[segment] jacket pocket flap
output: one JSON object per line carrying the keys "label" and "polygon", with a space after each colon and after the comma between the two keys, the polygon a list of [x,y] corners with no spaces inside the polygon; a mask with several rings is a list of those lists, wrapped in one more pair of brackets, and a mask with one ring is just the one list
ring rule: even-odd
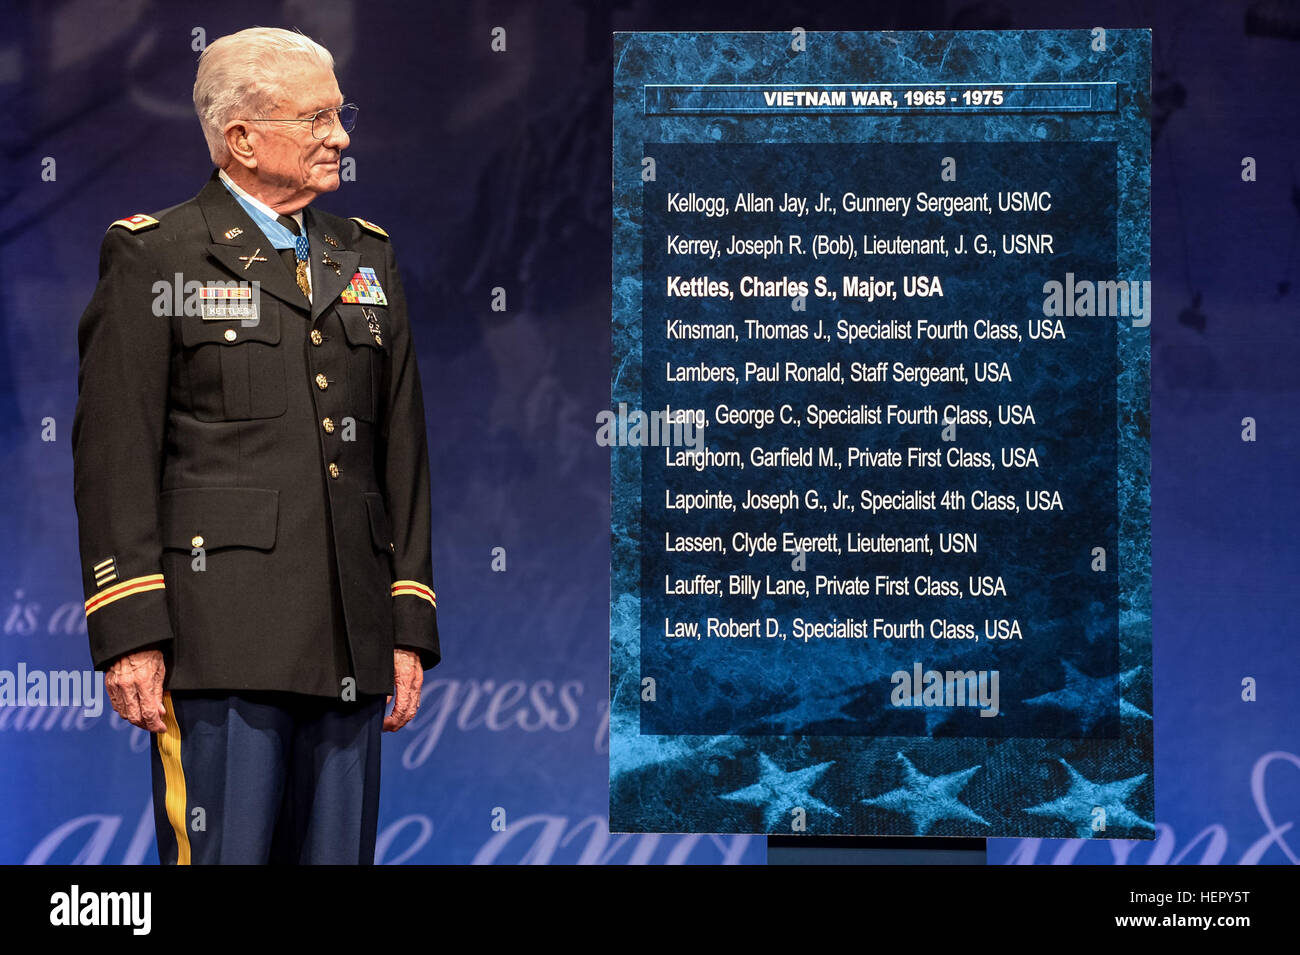
{"label": "jacket pocket flap", "polygon": [[375,548],[385,551],[389,551],[392,540],[391,522],[381,493],[376,492],[362,492],[367,507],[372,538]]}
{"label": "jacket pocket flap", "polygon": [[348,341],[352,345],[366,346],[378,349],[383,347],[376,340],[370,326],[371,318],[365,313],[370,312],[374,317],[375,328],[379,330],[381,337],[386,325],[386,316],[382,308],[371,306],[339,305],[338,314]]}
{"label": "jacket pocket flap", "polygon": [[160,514],[162,543],[164,547],[188,550],[198,545],[210,549],[231,546],[243,546],[266,550],[273,548],[276,538],[278,515],[278,491],[274,489],[243,487],[193,487],[167,490],[160,494]]}
{"label": "jacket pocket flap", "polygon": [[230,346],[252,341],[276,345],[280,340],[279,310],[271,304],[263,302],[255,323],[245,324],[246,320],[238,318],[220,319],[205,319],[195,315],[182,315],[181,320],[181,339],[184,346],[191,347],[202,344],[215,343]]}

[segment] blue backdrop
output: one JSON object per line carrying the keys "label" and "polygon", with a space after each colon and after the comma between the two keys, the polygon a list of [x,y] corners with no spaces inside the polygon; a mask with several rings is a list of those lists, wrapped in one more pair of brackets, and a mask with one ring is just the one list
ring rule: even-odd
{"label": "blue backdrop", "polygon": [[[333,50],[343,94],[363,107],[351,150],[357,177],[319,205],[377,222],[392,235],[409,297],[429,412],[434,498],[434,567],[445,662],[427,675],[422,710],[410,728],[385,737],[379,862],[763,862],[763,840],[744,836],[610,836],[606,830],[610,452],[595,443],[595,413],[609,404],[611,31],[616,30],[754,30],[1153,27],[1152,284],[1152,523],[1156,842],[992,840],[993,862],[1298,862],[1300,809],[1300,646],[1292,612],[1299,578],[1296,407],[1300,350],[1300,104],[1300,4],[1280,2],[1183,4],[1083,3],[1053,15],[1021,2],[859,4],[570,2],[197,4],[71,0],[22,7],[0,42],[0,85],[6,112],[0,154],[0,456],[0,669],[87,669],[69,439],[76,394],[76,322],[93,289],[100,236],[114,218],[166,208],[197,193],[211,168],[190,100],[197,28],[209,39],[252,25],[296,26]],[[104,707],[94,719],[60,708],[0,708],[0,862],[154,862],[146,737]],[[492,287],[507,289],[508,311],[491,311]],[[1257,680],[1257,701],[1242,701],[1242,679]],[[1241,441],[1244,417],[1257,421],[1257,441]],[[1241,179],[1245,156],[1257,161],[1257,181]],[[489,47],[496,26],[506,28],[506,51]],[[506,571],[491,568],[495,547],[506,548]],[[503,834],[491,829],[498,806],[510,824]]]}

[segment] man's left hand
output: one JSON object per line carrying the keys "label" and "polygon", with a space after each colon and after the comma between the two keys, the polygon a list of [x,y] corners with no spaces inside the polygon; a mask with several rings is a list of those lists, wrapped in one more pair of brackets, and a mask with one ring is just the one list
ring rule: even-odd
{"label": "man's left hand", "polygon": [[423,669],[418,655],[415,651],[399,648],[394,650],[395,693],[387,698],[388,702],[393,703],[393,708],[385,718],[383,725],[383,731],[396,731],[408,723],[416,714],[418,710],[423,679]]}

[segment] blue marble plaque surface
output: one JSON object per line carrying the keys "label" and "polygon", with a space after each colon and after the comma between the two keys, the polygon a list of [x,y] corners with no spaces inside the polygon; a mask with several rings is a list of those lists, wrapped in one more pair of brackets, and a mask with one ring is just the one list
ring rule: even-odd
{"label": "blue marble plaque surface", "polygon": [[610,827],[612,831],[1152,838],[1153,824],[1149,491],[1149,32],[615,34],[614,109]]}

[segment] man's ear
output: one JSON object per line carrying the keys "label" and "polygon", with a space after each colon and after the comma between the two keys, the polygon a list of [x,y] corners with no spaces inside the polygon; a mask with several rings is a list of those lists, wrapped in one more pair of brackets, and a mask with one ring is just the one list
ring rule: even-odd
{"label": "man's ear", "polygon": [[257,162],[254,149],[248,137],[249,131],[246,125],[239,121],[233,121],[225,127],[224,134],[227,147],[232,157],[247,169],[251,170],[257,168]]}

